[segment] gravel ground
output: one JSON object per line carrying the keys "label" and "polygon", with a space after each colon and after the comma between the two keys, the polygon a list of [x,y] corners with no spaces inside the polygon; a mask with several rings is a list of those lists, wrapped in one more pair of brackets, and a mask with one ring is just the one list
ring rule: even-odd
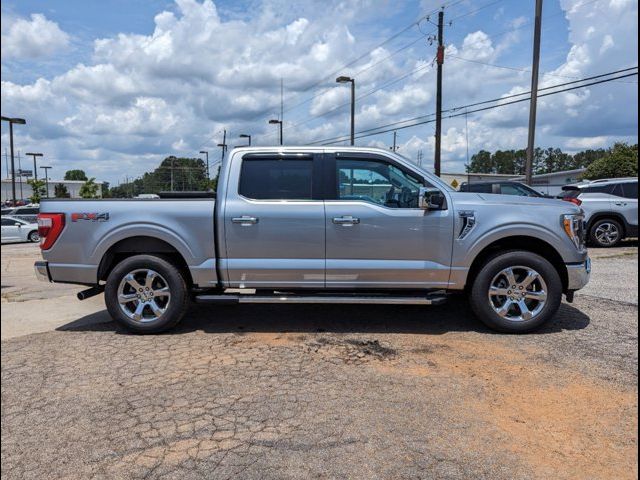
{"label": "gravel ground", "polygon": [[[637,478],[637,245],[617,250],[594,251],[594,283],[621,285],[628,299],[635,288],[635,303],[612,299],[612,290],[596,288],[579,295],[573,305],[564,304],[554,321],[537,334],[513,336],[490,333],[472,317],[464,300],[456,298],[442,307],[342,306],[250,306],[193,308],[177,332],[155,336],[134,336],[117,329],[101,307],[47,332],[15,336],[2,342],[2,478],[360,478],[364,479],[389,478]],[[3,314],[19,307],[56,305],[57,299],[46,299],[46,283],[23,291],[37,300],[3,299]],[[5,287],[5,246],[3,250],[3,298]]]}

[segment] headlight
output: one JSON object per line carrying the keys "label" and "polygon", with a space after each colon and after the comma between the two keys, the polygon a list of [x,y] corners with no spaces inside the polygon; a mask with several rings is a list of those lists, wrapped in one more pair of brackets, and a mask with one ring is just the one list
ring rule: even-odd
{"label": "headlight", "polygon": [[564,214],[562,220],[563,228],[566,234],[574,244],[578,250],[584,249],[586,237],[585,233],[584,216],[583,214]]}

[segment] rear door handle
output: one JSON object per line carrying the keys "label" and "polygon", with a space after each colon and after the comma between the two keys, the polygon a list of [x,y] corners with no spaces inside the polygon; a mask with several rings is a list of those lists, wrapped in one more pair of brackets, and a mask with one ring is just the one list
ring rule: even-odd
{"label": "rear door handle", "polygon": [[246,225],[250,225],[257,224],[259,220],[257,217],[249,216],[242,216],[240,217],[234,217],[231,219],[232,223],[237,224]]}
{"label": "rear door handle", "polygon": [[353,225],[358,224],[360,223],[360,219],[352,216],[351,215],[347,215],[347,216],[338,217],[334,217],[333,219],[333,223],[339,225]]}

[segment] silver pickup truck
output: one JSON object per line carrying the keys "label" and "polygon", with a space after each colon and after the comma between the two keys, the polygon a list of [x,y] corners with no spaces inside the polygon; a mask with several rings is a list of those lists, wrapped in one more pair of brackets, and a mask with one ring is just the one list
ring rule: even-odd
{"label": "silver pickup truck", "polygon": [[476,316],[491,328],[506,332],[525,332],[537,328],[556,314],[564,293],[569,301],[588,282],[590,273],[582,211],[578,206],[560,200],[459,192],[398,154],[374,148],[275,147],[234,149],[221,168],[217,194],[162,194],[160,199],[84,200],[44,199],[38,219],[43,259],[34,266],[40,280],[81,284],[91,287],[77,295],[82,299],[104,292],[109,315],[132,331],[143,333],[159,332],[175,326],[183,317],[190,303],[291,303],[436,304],[445,301],[449,293],[466,292]]}

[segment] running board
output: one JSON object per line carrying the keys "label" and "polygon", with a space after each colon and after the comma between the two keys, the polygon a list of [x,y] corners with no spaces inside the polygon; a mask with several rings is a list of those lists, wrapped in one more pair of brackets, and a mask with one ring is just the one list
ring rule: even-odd
{"label": "running board", "polygon": [[195,303],[237,304],[235,303],[262,304],[376,304],[403,305],[439,305],[446,302],[447,297],[443,294],[428,296],[327,296],[320,295],[316,296],[288,295],[232,295],[228,294],[218,295],[210,295],[204,294],[195,296]]}

